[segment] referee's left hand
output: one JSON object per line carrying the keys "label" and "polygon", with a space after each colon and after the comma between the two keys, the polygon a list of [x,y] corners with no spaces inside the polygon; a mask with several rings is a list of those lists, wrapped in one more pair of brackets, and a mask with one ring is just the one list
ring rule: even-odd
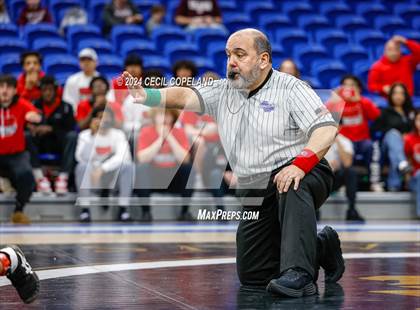
{"label": "referee's left hand", "polygon": [[279,193],[283,193],[288,191],[291,184],[294,180],[294,190],[297,190],[299,186],[300,180],[304,178],[305,174],[305,172],[296,166],[295,165],[291,165],[284,168],[278,173],[275,176],[273,181],[277,186]]}

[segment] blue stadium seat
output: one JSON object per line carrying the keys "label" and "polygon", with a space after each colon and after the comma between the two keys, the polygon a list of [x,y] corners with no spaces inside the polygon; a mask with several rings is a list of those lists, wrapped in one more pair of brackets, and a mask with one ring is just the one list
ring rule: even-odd
{"label": "blue stadium seat", "polygon": [[415,29],[420,30],[420,16],[418,16],[414,17],[411,21],[411,26]]}
{"label": "blue stadium seat", "polygon": [[17,21],[18,18],[22,9],[25,5],[25,0],[11,0],[6,2],[6,6],[9,10],[10,13],[10,17],[12,21]]}
{"label": "blue stadium seat", "polygon": [[21,53],[27,49],[26,42],[20,39],[16,38],[6,37],[8,38],[2,38],[0,41],[0,53]]}
{"label": "blue stadium seat", "polygon": [[356,5],[356,12],[357,14],[362,16],[368,21],[377,16],[383,16],[388,14],[388,12],[384,5],[377,3],[367,2],[363,2]]}
{"label": "blue stadium seat", "polygon": [[139,10],[141,14],[144,14],[150,11],[150,10],[153,5],[157,5],[161,4],[161,1],[159,0],[134,0],[133,2],[135,5]]}
{"label": "blue stadium seat", "polygon": [[196,29],[193,33],[193,40],[201,50],[205,51],[207,48],[208,43],[211,42],[217,41],[226,42],[226,41],[228,34],[225,30],[218,28],[214,29],[210,28],[198,28],[200,29]]}
{"label": "blue stadium seat", "polygon": [[342,30],[330,29],[323,29],[315,32],[315,41],[325,46],[327,50],[332,50],[336,45],[346,43],[348,42],[348,38],[345,32],[341,31]]}
{"label": "blue stadium seat", "polygon": [[399,17],[398,17],[390,15],[386,16],[379,16],[374,18],[374,20],[375,28],[385,33],[390,33],[396,29],[402,28],[406,28],[409,29],[404,22],[404,20]]}
{"label": "blue stadium seat", "polygon": [[199,51],[196,45],[192,43],[179,43],[181,44],[168,45],[165,49],[164,53],[166,57],[168,57],[171,63],[173,63],[179,60],[186,60],[190,58],[191,57],[195,57],[199,56]]}
{"label": "blue stadium seat", "polygon": [[312,68],[312,75],[316,76],[320,82],[323,88],[329,88],[334,87],[333,83],[334,83],[336,78],[344,75],[348,72],[343,64],[339,61],[332,59],[324,59],[320,60],[313,61]]}
{"label": "blue stadium seat", "polygon": [[67,30],[67,41],[70,46],[70,48],[74,54],[77,50],[78,46],[78,42],[85,39],[96,38],[102,38],[101,30],[98,26],[90,24],[86,24],[88,25],[73,25],[68,27]]}
{"label": "blue stadium seat", "polygon": [[39,38],[33,42],[32,47],[43,55],[44,57],[51,54],[64,54],[68,52],[67,44],[64,40],[59,38],[55,39],[47,38]]}
{"label": "blue stadium seat", "polygon": [[152,34],[151,36],[156,45],[158,50],[163,50],[165,46],[171,44],[172,41],[186,41],[187,39],[187,35],[185,31],[179,27],[178,26],[164,25],[153,30]]}
{"label": "blue stadium seat", "polygon": [[297,17],[302,14],[314,13],[313,12],[313,8],[310,4],[310,3],[305,2],[301,2],[287,1],[282,3],[282,12],[286,15],[294,22],[296,22]]}
{"label": "blue stadium seat", "polygon": [[408,39],[414,40],[420,42],[420,31],[404,28],[397,28],[392,31],[391,35],[401,35],[407,38]]}
{"label": "blue stadium seat", "polygon": [[206,57],[198,56],[194,56],[189,58],[190,61],[194,62],[197,67],[199,72],[198,74],[201,75],[208,71],[215,71],[215,67],[214,62],[210,59]]}
{"label": "blue stadium seat", "polygon": [[55,75],[59,73],[71,73],[69,74],[75,73],[79,71],[79,63],[77,58],[69,54],[56,54],[44,59],[43,66],[45,70],[48,74]]}
{"label": "blue stadium seat", "polygon": [[100,55],[99,57],[97,69],[101,74],[105,76],[109,79],[111,79],[121,74],[123,69],[123,62],[122,58],[114,55]]}
{"label": "blue stadium seat", "polygon": [[121,44],[119,54],[125,58],[128,54],[134,53],[139,55],[143,58],[146,58],[151,56],[155,56],[159,54],[159,51],[156,50],[156,46],[154,42],[146,40],[128,40],[124,42]]}
{"label": "blue stadium seat", "polygon": [[56,73],[54,76],[59,85],[65,86],[64,85],[70,75],[74,73],[75,72],[62,72],[64,73],[58,72],[60,73]]}
{"label": "blue stadium seat", "polygon": [[318,30],[331,28],[330,27],[330,25],[327,19],[323,16],[310,13],[312,14],[303,14],[297,17],[297,23],[299,26],[301,28],[312,33]]}
{"label": "blue stadium seat", "polygon": [[350,31],[351,32],[361,29],[368,29],[369,27],[366,21],[363,17],[351,14],[347,15],[340,16],[340,18],[335,21],[336,25],[339,29],[341,29],[346,32]]}
{"label": "blue stadium seat", "polygon": [[322,86],[320,82],[317,78],[310,76],[301,76],[301,78],[300,79],[306,82],[314,89],[318,89],[322,88]]}
{"label": "blue stadium seat", "polygon": [[275,31],[281,28],[287,27],[291,27],[292,25],[290,18],[287,16],[276,12],[273,12],[269,13],[261,14],[258,19],[258,24],[261,30],[262,30],[269,36],[273,38],[274,38],[275,34]]}
{"label": "blue stadium seat", "polygon": [[336,19],[341,16],[351,14],[351,10],[349,6],[345,3],[339,2],[334,1],[333,3],[329,2],[321,2],[319,6],[319,9],[320,13],[329,19],[335,22]]}
{"label": "blue stadium seat", "polygon": [[299,44],[295,46],[294,50],[295,50],[293,57],[293,59],[298,59],[304,68],[309,68],[311,65],[315,60],[323,59],[327,59],[330,57],[329,56],[326,49],[322,46],[317,44],[308,44],[302,43],[304,44]]}
{"label": "blue stadium seat", "polygon": [[225,49],[226,45],[225,42],[213,42],[208,45],[207,54],[207,56],[213,60],[215,67],[219,70],[217,71],[220,75],[221,70],[218,69],[222,69],[225,70],[226,66],[226,62],[227,58]]}
{"label": "blue stadium seat", "polygon": [[166,57],[156,56],[152,56],[144,59],[144,63],[143,64],[145,68],[146,69],[150,70],[151,69],[156,69],[166,73],[169,74],[171,73],[171,65],[169,61]]}
{"label": "blue stadium seat", "polygon": [[247,14],[239,13],[235,13],[233,14],[225,14],[224,21],[224,23],[226,27],[231,33],[244,28],[250,27],[252,23],[252,21],[248,15]]}
{"label": "blue stadium seat", "polygon": [[16,77],[22,70],[22,68],[20,62],[20,54],[16,53],[11,53],[9,54],[2,54],[0,58],[0,72],[14,75]]}
{"label": "blue stadium seat", "polygon": [[19,34],[18,29],[16,25],[9,23],[11,24],[0,24],[0,38],[9,37],[14,37],[18,38]]}
{"label": "blue stadium seat", "polygon": [[287,56],[285,51],[281,45],[274,43],[271,45],[272,49],[272,55],[273,67],[278,68],[280,64]]}
{"label": "blue stadium seat", "polygon": [[100,55],[106,55],[113,54],[113,48],[110,42],[102,38],[90,38],[88,39],[84,39],[79,41],[77,51],[80,51],[85,48],[92,48]]}
{"label": "blue stadium seat", "polygon": [[293,28],[289,28],[279,29],[276,33],[276,42],[280,42],[286,51],[291,51],[294,45],[298,44],[299,43],[304,43],[308,42],[308,39],[306,34],[303,30],[296,28],[291,27]]}
{"label": "blue stadium seat", "polygon": [[129,40],[146,39],[147,37],[143,28],[137,25],[117,25],[112,28],[111,33],[111,41],[115,50],[117,49],[121,46],[124,41]]}
{"label": "blue stadium seat", "polygon": [[41,23],[39,24],[28,24],[24,26],[23,31],[23,36],[24,40],[30,44],[35,40],[39,38],[60,38],[60,36],[58,32],[58,30],[54,25],[45,23]]}
{"label": "blue stadium seat", "polygon": [[396,14],[405,20],[409,23],[411,23],[412,18],[413,18],[420,15],[420,6],[419,4],[409,3],[396,3],[394,7],[394,13]]}
{"label": "blue stadium seat", "polygon": [[334,49],[333,54],[334,58],[341,60],[345,65],[348,71],[350,72],[354,69],[353,65],[356,61],[363,60],[367,60],[369,56],[367,52],[363,46],[355,44],[338,44]]}
{"label": "blue stadium seat", "polygon": [[102,14],[104,7],[110,1],[106,0],[90,0],[89,3],[88,10],[89,22],[96,25],[101,26],[102,26],[103,22],[102,18]]}
{"label": "blue stadium seat", "polygon": [[381,45],[385,44],[386,40],[386,38],[383,34],[382,32],[375,30],[362,30],[354,32],[354,36],[355,42],[367,48],[371,49]]}
{"label": "blue stadium seat", "polygon": [[259,2],[249,1],[244,3],[244,12],[256,20],[259,20],[260,16],[264,14],[271,13],[275,12],[275,8],[271,2],[264,1],[266,2]]}
{"label": "blue stadium seat", "polygon": [[363,83],[363,85],[367,86],[367,78],[369,70],[372,64],[372,62],[368,60],[360,60],[356,62],[355,62],[353,66],[353,73],[360,78]]}
{"label": "blue stadium seat", "polygon": [[77,0],[49,0],[50,11],[53,16],[56,23],[58,25],[60,24],[60,20],[59,17],[64,13],[61,13],[71,7],[78,6],[82,6],[82,5],[81,1]]}

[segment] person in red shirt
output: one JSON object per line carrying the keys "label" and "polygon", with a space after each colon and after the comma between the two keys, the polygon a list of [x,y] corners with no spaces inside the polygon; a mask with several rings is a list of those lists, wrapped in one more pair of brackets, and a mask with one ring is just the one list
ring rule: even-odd
{"label": "person in red shirt", "polygon": [[17,94],[21,97],[31,102],[40,98],[41,94],[40,87],[39,88],[40,79],[46,74],[41,70],[42,60],[42,56],[38,52],[32,51],[22,53],[21,58],[21,64],[24,71],[19,75],[17,83]]}
{"label": "person in red shirt", "polygon": [[[402,36],[396,35],[386,43],[383,56],[371,66],[368,76],[368,90],[381,95],[387,97],[392,84],[399,82],[404,84],[408,89],[410,96],[413,96],[415,87],[413,78],[416,67],[420,62],[420,44],[412,40],[409,40]],[[405,44],[412,54],[402,55],[401,50],[401,44]]]}
{"label": "person in red shirt", "polygon": [[339,133],[351,140],[354,146],[355,161],[362,156],[364,164],[370,173],[370,166],[372,159],[373,145],[370,134],[369,125],[369,121],[373,121],[377,119],[381,113],[379,108],[371,101],[367,98],[361,95],[362,88],[362,83],[356,76],[350,75],[345,75],[340,82],[341,85],[337,92],[339,96],[334,96],[326,105],[332,114],[338,119],[340,119],[340,124]]}
{"label": "person in red shirt", "polygon": [[413,167],[413,172],[412,177],[409,184],[411,191],[415,193],[416,197],[416,214],[420,219],[420,110],[417,110],[414,121],[414,127],[413,131],[405,136],[404,141],[404,148],[405,152]]}
{"label": "person in red shirt", "polygon": [[52,18],[50,13],[47,8],[42,7],[40,0],[26,0],[26,4],[23,8],[20,14],[18,21],[17,20],[18,25],[23,26],[27,24],[48,23],[52,23]]}
{"label": "person in red shirt", "polygon": [[[174,193],[181,194],[184,200],[191,197],[193,190],[186,188],[192,167],[189,154],[190,144],[183,128],[178,128],[174,126],[179,115],[176,110],[166,110],[155,108],[149,111],[149,114],[153,124],[142,128],[138,136],[136,156],[138,163],[136,171],[136,192],[139,197],[149,197],[151,191],[168,191]],[[188,202],[185,200],[178,220],[193,220],[189,211]],[[150,212],[150,208],[147,204],[143,209],[142,219],[148,221],[152,220]]]}
{"label": "person in red shirt", "polygon": [[224,29],[222,22],[221,11],[218,5],[217,0],[181,0],[175,14],[175,23],[181,26],[186,26],[188,30],[192,30],[197,28],[216,27]]}
{"label": "person in red shirt", "polygon": [[30,222],[29,218],[23,213],[24,206],[29,200],[35,185],[29,154],[25,150],[26,145],[25,140],[24,128],[27,122],[38,123],[41,121],[41,117],[36,109],[31,103],[24,99],[16,96],[16,79],[7,75],[0,75],[0,172],[1,176],[8,178],[17,192],[14,212],[12,216],[12,222],[26,224]]}
{"label": "person in red shirt", "polygon": [[108,102],[106,96],[109,90],[109,84],[107,80],[102,76],[97,76],[92,79],[90,83],[89,87],[92,97],[90,100],[83,100],[77,105],[76,118],[79,128],[83,130],[88,128],[89,126],[94,108],[102,108],[109,107],[113,111],[115,118],[115,128],[121,128],[123,120],[123,116],[121,107],[118,103],[114,102]]}
{"label": "person in red shirt", "polygon": [[[112,80],[111,89],[107,97],[110,101],[118,103],[122,106],[125,100],[129,94],[128,89],[121,77],[117,77]],[[141,79],[143,74],[143,62],[142,58],[135,54],[130,54],[125,58],[124,65],[125,71],[129,72],[134,78]]]}

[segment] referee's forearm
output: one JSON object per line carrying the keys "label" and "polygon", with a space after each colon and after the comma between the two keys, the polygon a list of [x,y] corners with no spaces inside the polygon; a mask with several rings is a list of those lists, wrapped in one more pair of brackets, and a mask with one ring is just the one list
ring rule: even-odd
{"label": "referee's forearm", "polygon": [[333,143],[337,134],[337,127],[333,126],[325,126],[316,129],[313,131],[306,147],[315,153],[319,159],[322,159],[328,151],[330,147]]}
{"label": "referee's forearm", "polygon": [[162,97],[161,102],[161,106],[164,106],[168,108],[179,109],[191,111],[196,112],[201,112],[201,108],[199,103],[199,99],[196,93],[192,89],[185,87],[171,87],[167,88],[160,89]]}

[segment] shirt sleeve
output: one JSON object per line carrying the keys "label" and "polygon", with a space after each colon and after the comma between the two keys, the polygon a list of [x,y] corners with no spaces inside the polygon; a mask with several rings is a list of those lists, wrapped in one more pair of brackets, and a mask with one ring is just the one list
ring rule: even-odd
{"label": "shirt sleeve", "polygon": [[313,90],[312,88],[302,81],[297,81],[290,91],[288,102],[289,110],[293,119],[301,130],[304,132],[307,137],[310,137],[314,130],[320,127],[331,125],[338,126],[337,122],[335,122],[330,112],[323,103],[317,94]]}
{"label": "shirt sleeve", "polygon": [[213,117],[216,118],[218,106],[219,105],[220,97],[224,83],[223,80],[218,80],[213,82],[210,84],[202,85],[192,88],[196,93],[199,99],[202,114],[208,114]]}

